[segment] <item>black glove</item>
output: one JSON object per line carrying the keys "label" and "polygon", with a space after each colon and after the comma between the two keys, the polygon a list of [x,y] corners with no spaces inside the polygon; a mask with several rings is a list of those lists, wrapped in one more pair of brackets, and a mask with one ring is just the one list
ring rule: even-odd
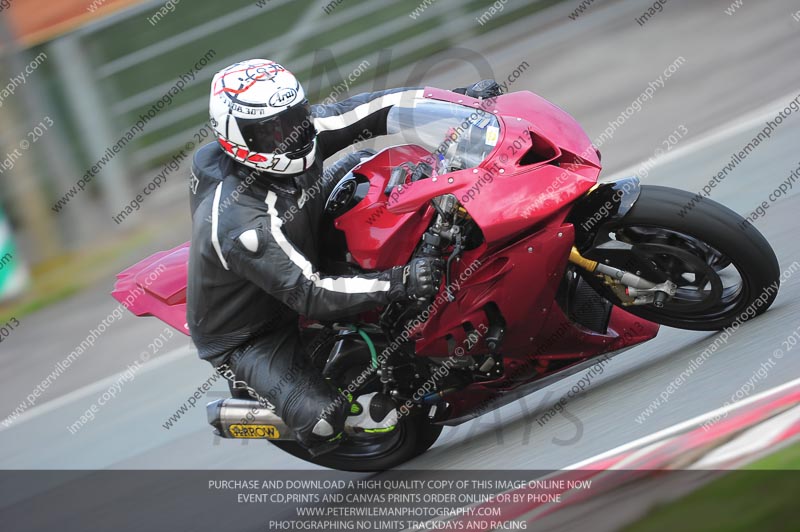
{"label": "black glove", "polygon": [[444,263],[441,259],[424,257],[414,258],[406,267],[396,267],[391,270],[391,285],[388,298],[393,301],[406,299],[419,300],[426,300],[436,295],[442,282]]}
{"label": "black glove", "polygon": [[485,79],[465,88],[459,88],[452,90],[454,92],[476,98],[482,99],[496,97],[503,93],[502,87],[495,81],[491,79]]}

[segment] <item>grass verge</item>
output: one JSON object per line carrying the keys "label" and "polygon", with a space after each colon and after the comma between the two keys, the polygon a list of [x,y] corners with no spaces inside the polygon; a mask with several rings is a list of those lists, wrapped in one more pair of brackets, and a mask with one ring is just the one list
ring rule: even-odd
{"label": "grass verge", "polygon": [[110,245],[79,252],[65,254],[57,258],[38,265],[31,271],[31,286],[22,297],[0,305],[0,324],[4,324],[14,318],[20,321],[23,317],[69,297],[114,273],[120,259],[132,250],[142,246],[152,238],[153,228],[144,228],[131,233],[128,237],[116,241]]}
{"label": "grass verge", "polygon": [[682,532],[704,531],[748,532],[755,531],[784,531],[800,529],[800,519],[798,515],[798,498],[800,494],[800,443],[795,443],[740,470],[733,471],[676,501],[656,508],[641,520],[623,530],[627,532],[652,532],[678,529]]}

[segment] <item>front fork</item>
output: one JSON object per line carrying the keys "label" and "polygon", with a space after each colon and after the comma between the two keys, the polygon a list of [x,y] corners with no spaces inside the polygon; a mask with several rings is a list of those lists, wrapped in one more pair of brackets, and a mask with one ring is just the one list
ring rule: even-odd
{"label": "front fork", "polygon": [[589,249],[602,226],[624,217],[639,198],[641,187],[638,177],[632,177],[595,185],[575,207],[567,219],[576,227],[576,243],[578,247],[573,246],[569,257],[569,261],[590,273],[598,275],[625,306],[653,304],[656,308],[661,308],[668,299],[674,296],[677,290],[677,285],[671,281],[656,283],[643,278],[640,275],[583,257],[578,249]]}
{"label": "front fork", "polygon": [[670,280],[657,284],[647,280],[633,273],[591,260],[582,256],[577,248],[573,246],[569,257],[569,261],[587,271],[596,274],[604,279],[604,283],[618,296],[624,306],[653,304],[657,308],[662,308],[665,302],[677,292],[677,285]]}

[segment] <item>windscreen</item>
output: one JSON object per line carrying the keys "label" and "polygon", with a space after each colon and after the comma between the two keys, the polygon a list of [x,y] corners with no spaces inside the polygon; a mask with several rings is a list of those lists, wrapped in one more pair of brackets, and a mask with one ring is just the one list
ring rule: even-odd
{"label": "windscreen", "polygon": [[388,134],[399,134],[405,143],[418,145],[431,152],[435,159],[438,174],[476,167],[485,159],[497,144],[500,134],[499,122],[493,114],[483,110],[445,102],[416,98],[410,106],[393,106],[388,115],[387,124]]}

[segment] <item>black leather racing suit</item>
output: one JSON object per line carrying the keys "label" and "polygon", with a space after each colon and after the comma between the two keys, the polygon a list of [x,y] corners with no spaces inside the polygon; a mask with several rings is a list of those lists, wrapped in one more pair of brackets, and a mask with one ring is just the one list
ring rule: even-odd
{"label": "black leather racing suit", "polygon": [[411,100],[422,93],[417,89],[397,89],[363,94],[335,104],[311,106],[317,133],[315,161],[305,172],[291,176],[258,173],[226,156],[216,143],[203,147],[194,156],[191,185],[192,237],[189,262],[187,323],[200,357],[232,374],[237,386],[269,404],[296,434],[300,442],[308,444],[315,425],[331,404],[338,405],[330,421],[335,433],[341,429],[348,405],[309,363],[299,338],[298,315],[322,320],[339,318],[389,303],[389,271],[353,276],[327,276],[317,271],[320,247],[318,229],[327,197],[338,180],[360,160],[361,151],[343,158],[323,174],[323,161],[335,152],[358,141],[386,134],[386,118],[392,105]]}

